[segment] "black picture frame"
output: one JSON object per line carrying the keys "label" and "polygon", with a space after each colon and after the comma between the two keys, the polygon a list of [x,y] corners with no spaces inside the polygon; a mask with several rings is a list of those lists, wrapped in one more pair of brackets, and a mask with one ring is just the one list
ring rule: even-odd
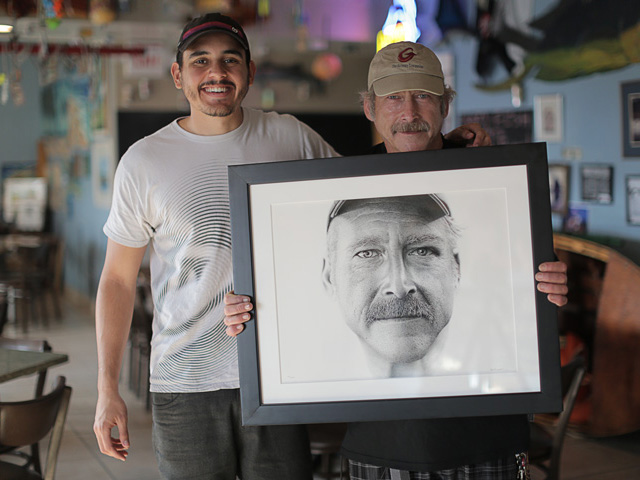
{"label": "black picture frame", "polygon": [[636,157],[640,156],[640,80],[620,84],[621,85],[621,102],[623,133],[622,139],[623,143],[623,153],[624,157]]}
{"label": "black picture frame", "polygon": [[[232,230],[234,289],[236,293],[252,296],[255,306],[254,316],[238,339],[242,420],[244,425],[290,424],[433,418],[550,412],[561,411],[559,346],[556,309],[536,287],[532,276],[541,262],[554,260],[546,144],[537,143],[466,149],[459,149],[238,165],[228,167]],[[284,331],[293,336],[289,343],[298,354],[296,362],[275,359],[276,365],[306,369],[305,362],[317,362],[312,346],[324,343],[307,328],[330,329],[321,322],[298,324],[297,328],[285,328],[284,324],[271,328],[272,319],[293,322],[311,317],[322,306],[322,299],[309,295],[302,300],[306,306],[286,316],[288,305],[273,307],[271,296],[286,294],[288,290],[278,283],[280,277],[298,283],[317,275],[318,271],[306,272],[297,262],[317,251],[305,243],[317,235],[304,233],[305,240],[298,242],[289,238],[309,227],[326,231],[326,220],[299,214],[295,225],[279,224],[279,212],[300,206],[305,213],[323,202],[308,199],[317,194],[332,199],[392,196],[397,190],[402,195],[450,192],[469,184],[463,192],[473,199],[483,182],[492,188],[510,212],[504,223],[509,232],[496,234],[496,239],[511,235],[526,240],[513,245],[508,257],[518,265],[518,271],[508,268],[506,273],[525,280],[518,290],[522,302],[515,302],[515,290],[505,293],[505,299],[528,307],[519,307],[526,319],[514,314],[515,346],[508,344],[504,350],[514,350],[519,362],[515,374],[505,373],[506,377],[534,383],[534,387],[479,392],[465,386],[454,394],[448,394],[446,388],[432,394],[410,394],[402,382],[424,384],[442,381],[441,377],[384,378],[326,381],[302,381],[301,387],[303,399],[287,393],[288,387],[299,388],[300,384],[285,384],[283,371],[273,373],[270,351],[288,343],[277,337]],[[299,244],[302,254],[297,256],[272,239],[285,238]],[[279,277],[268,270],[276,265],[300,270],[300,274]],[[501,218],[480,202],[472,202],[490,218]],[[470,373],[452,378],[466,386],[474,377]],[[491,242],[474,241],[480,250]],[[335,339],[340,338],[330,330],[321,333]],[[475,216],[475,211],[464,211],[467,217]],[[273,401],[272,390],[278,392],[279,398]],[[272,228],[272,238],[263,232]],[[359,398],[350,397],[357,388]],[[363,395],[357,385],[365,385]],[[470,335],[464,342],[476,341]],[[342,388],[351,389],[345,397]],[[284,248],[284,256],[275,253]]]}
{"label": "black picture frame", "polygon": [[613,167],[609,165],[585,164],[581,166],[581,200],[601,204],[611,204],[613,201]]}

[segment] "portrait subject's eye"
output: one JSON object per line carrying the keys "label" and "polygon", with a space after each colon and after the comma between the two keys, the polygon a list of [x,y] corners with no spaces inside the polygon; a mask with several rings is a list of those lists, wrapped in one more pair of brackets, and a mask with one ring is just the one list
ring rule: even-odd
{"label": "portrait subject's eye", "polygon": [[364,250],[356,253],[355,256],[365,259],[377,257],[380,254],[375,250]]}
{"label": "portrait subject's eye", "polygon": [[430,256],[439,256],[439,252],[436,248],[430,247],[419,247],[409,251],[408,255],[413,255],[423,257]]}

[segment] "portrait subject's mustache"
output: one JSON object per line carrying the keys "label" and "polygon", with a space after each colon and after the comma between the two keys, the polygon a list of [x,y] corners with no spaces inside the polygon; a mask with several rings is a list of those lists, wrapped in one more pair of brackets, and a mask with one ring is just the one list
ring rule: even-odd
{"label": "portrait subject's mustache", "polygon": [[417,132],[430,132],[430,125],[425,121],[414,121],[412,122],[398,122],[392,125],[392,134],[398,133]]}
{"label": "portrait subject's mustache", "polygon": [[401,299],[396,297],[389,300],[378,299],[373,302],[367,310],[365,318],[368,325],[378,320],[408,317],[423,317],[430,321],[433,320],[433,310],[428,302],[413,295],[408,295]]}

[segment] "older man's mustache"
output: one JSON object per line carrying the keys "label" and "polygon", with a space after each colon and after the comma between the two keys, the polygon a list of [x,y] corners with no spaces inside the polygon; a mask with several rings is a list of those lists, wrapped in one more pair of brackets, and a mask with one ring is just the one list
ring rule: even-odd
{"label": "older man's mustache", "polygon": [[428,302],[413,295],[408,295],[403,298],[395,298],[388,300],[379,299],[373,302],[367,310],[365,318],[368,325],[379,320],[415,317],[422,317],[431,322],[434,317],[433,310]]}
{"label": "older man's mustache", "polygon": [[430,125],[425,121],[414,121],[412,122],[398,122],[392,125],[392,133],[394,134],[398,133],[419,132],[430,132]]}

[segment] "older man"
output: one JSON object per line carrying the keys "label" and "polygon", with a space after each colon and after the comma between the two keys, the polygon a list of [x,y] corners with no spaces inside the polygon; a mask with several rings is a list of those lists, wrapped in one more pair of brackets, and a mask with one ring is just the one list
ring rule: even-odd
{"label": "older man", "polygon": [[[343,452],[350,460],[350,476],[351,480],[490,479],[507,479],[526,478],[528,467],[526,452],[528,447],[529,429],[526,415],[351,423],[343,443]],[[410,42],[399,42],[381,49],[371,62],[368,78],[368,90],[362,94],[365,116],[374,123],[383,140],[381,144],[375,146],[372,153],[419,151],[457,147],[441,135],[441,129],[455,92],[445,84],[440,62],[432,51],[422,45]],[[559,306],[567,304],[566,265],[560,262],[546,262],[540,265],[536,277],[538,290],[546,293],[549,301]],[[225,320],[228,334],[234,336],[242,331],[253,307],[248,296],[226,295]]]}

